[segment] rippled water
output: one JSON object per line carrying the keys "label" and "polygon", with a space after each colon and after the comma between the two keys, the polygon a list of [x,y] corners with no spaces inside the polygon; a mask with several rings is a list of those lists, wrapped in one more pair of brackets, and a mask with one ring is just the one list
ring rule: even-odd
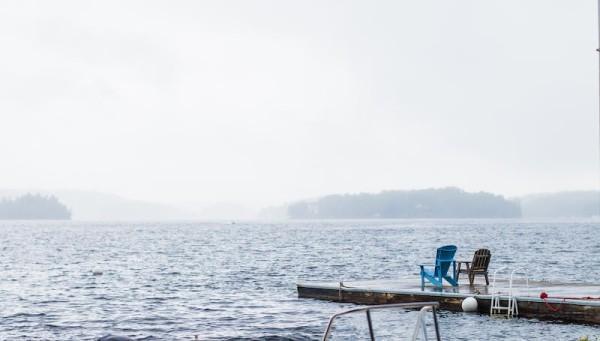
{"label": "rippled water", "polygon": [[[357,221],[219,224],[215,223],[92,223],[70,222],[0,222],[0,339],[57,340],[92,340],[107,334],[127,335],[139,339],[202,339],[316,339],[322,334],[329,315],[351,305],[297,298],[295,283],[299,280],[379,279],[413,275],[418,282],[418,263],[432,259],[437,245],[453,243],[459,246],[459,255],[470,257],[474,248],[487,247],[493,251],[492,268],[501,265],[529,267],[534,279],[600,283],[600,224],[591,222],[449,221],[404,220],[400,221]],[[529,340],[538,339],[575,340],[583,335],[600,336],[599,327],[543,322],[525,319],[492,320],[482,315],[442,312],[440,318],[443,340]]]}

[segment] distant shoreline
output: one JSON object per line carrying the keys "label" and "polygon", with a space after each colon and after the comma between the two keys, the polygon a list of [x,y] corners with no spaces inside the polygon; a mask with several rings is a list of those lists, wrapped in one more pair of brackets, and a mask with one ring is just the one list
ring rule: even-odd
{"label": "distant shoreline", "polygon": [[8,199],[6,198],[0,201],[0,220],[71,220],[71,211],[54,196],[45,196],[38,194],[27,194]]}

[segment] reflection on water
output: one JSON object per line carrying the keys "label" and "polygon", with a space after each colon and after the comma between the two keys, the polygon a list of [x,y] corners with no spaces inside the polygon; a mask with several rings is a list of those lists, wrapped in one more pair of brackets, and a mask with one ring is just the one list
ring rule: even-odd
{"label": "reflection on water", "polygon": [[[142,339],[193,339],[196,334],[200,339],[257,338],[298,340],[317,339],[323,331],[330,315],[352,305],[297,298],[295,283],[299,280],[339,280],[392,278],[411,275],[418,281],[418,263],[433,259],[436,246],[454,243],[459,246],[458,256],[470,258],[474,249],[487,246],[493,252],[491,268],[506,265],[530,268],[531,277],[539,280],[599,282],[600,227],[597,223],[583,222],[466,221],[462,220],[442,221],[406,220],[401,221],[359,221],[219,224],[215,223],[89,223],[67,222],[0,222],[0,229],[0,339],[93,339],[109,333],[131,336]],[[444,340],[526,340],[548,338],[559,340],[574,340],[583,335],[600,335],[598,327],[524,320],[493,320],[481,315],[440,312],[440,323]]]}

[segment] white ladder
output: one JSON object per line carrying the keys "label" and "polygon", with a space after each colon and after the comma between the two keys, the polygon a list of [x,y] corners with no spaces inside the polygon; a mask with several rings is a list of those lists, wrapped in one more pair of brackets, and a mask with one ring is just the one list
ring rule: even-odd
{"label": "white ladder", "polygon": [[[503,269],[502,267],[494,272],[494,276],[492,284],[492,294],[490,308],[490,316],[505,316],[506,318],[510,318],[518,316],[518,303],[513,291],[513,283],[514,275],[517,271],[517,269],[511,271],[508,291],[501,291],[496,288],[496,276],[499,271]],[[526,283],[527,289],[528,291],[528,279],[525,275],[526,271],[518,271],[523,273]],[[506,301],[506,305],[502,305],[502,301]]]}

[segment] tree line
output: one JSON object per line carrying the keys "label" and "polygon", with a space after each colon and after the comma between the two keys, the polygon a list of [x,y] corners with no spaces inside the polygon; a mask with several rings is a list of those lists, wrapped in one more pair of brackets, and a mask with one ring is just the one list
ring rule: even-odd
{"label": "tree line", "polygon": [[0,200],[0,219],[71,219],[71,211],[54,196],[44,196],[37,194],[26,194],[13,199],[7,198]]}
{"label": "tree line", "polygon": [[294,219],[358,219],[381,218],[517,218],[521,216],[521,209],[519,203],[505,199],[503,196],[485,192],[470,193],[454,187],[447,188],[400,191],[386,191],[375,194],[368,193],[333,195],[326,196],[314,201],[302,201],[294,203],[288,206],[288,217]]}

